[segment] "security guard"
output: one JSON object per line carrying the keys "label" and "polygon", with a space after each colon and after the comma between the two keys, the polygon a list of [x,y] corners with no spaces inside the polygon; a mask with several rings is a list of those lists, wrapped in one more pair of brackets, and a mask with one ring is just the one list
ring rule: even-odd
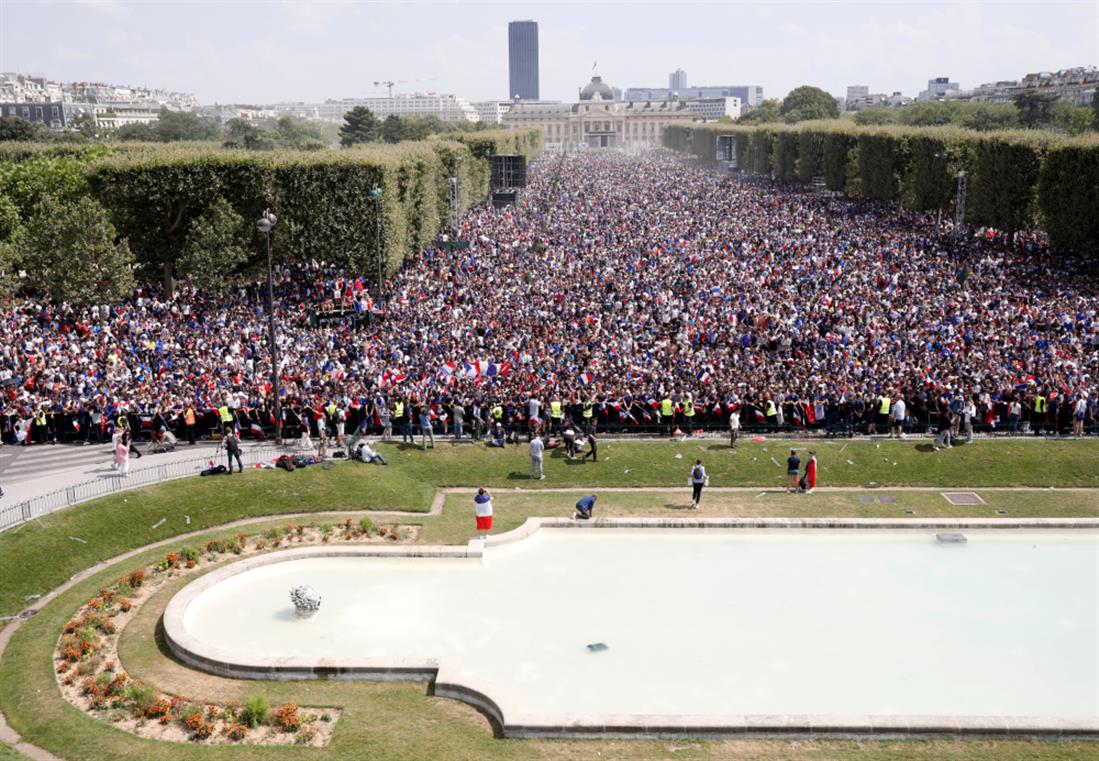
{"label": "security guard", "polygon": [[1035,435],[1039,435],[1042,431],[1045,421],[1047,410],[1047,401],[1045,396],[1039,391],[1035,398],[1032,412],[1031,421]]}
{"label": "security guard", "polygon": [[583,403],[582,410],[582,415],[584,427],[586,433],[594,433],[593,414],[594,401],[590,399]]}
{"label": "security guard", "polygon": [[667,435],[671,436],[673,431],[674,421],[674,403],[670,397],[666,397],[661,401],[660,408],[660,413],[662,421],[667,427],[666,431]]}
{"label": "security guard", "polygon": [[692,395],[688,393],[683,403],[683,413],[685,420],[686,431],[689,433],[692,429],[693,423],[694,423],[693,418],[695,414]]}
{"label": "security guard", "polygon": [[888,424],[889,414],[891,407],[891,398],[885,393],[878,396],[877,405],[877,425],[879,433],[888,432]]}
{"label": "security guard", "polygon": [[768,426],[773,429],[777,429],[778,412],[776,404],[772,399],[768,398],[765,405],[765,416]]}
{"label": "security guard", "polygon": [[563,418],[563,408],[562,403],[559,397],[555,397],[550,403],[550,410],[551,424],[556,432],[560,432]]}

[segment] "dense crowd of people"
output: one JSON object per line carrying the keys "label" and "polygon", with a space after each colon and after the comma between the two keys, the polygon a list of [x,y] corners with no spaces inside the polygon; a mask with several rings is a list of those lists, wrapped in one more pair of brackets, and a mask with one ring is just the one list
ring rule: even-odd
{"label": "dense crowd of people", "polygon": [[[514,440],[533,429],[577,428],[669,433],[728,427],[733,412],[742,427],[911,432],[943,427],[1066,433],[1097,421],[1096,373],[1099,368],[1099,281],[1074,260],[1052,254],[1035,235],[939,235],[933,219],[885,204],[838,198],[725,175],[665,152],[632,155],[589,152],[536,160],[519,207],[470,209],[451,238],[470,244],[425,250],[388,282],[385,294],[370,293],[369,279],[319,263],[277,269],[276,286],[281,397],[287,434],[347,431],[458,433]],[[169,430],[189,441],[232,423],[246,436],[270,435],[274,423],[264,287],[254,284],[223,292],[197,290],[184,281],[170,295],[145,285],[128,302],[81,309],[27,302],[4,310],[0,331],[0,384],[4,405],[0,425],[4,443],[107,440],[123,418],[138,438]]]}

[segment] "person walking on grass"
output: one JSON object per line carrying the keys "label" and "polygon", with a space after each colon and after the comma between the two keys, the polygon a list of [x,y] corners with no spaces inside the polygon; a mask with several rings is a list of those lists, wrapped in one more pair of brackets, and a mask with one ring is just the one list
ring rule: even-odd
{"label": "person walking on grass", "polygon": [[799,471],[801,461],[794,449],[790,449],[790,455],[787,460],[787,484],[786,489],[787,493],[792,493],[797,492]]}
{"label": "person walking on grass", "polygon": [[543,464],[544,452],[544,443],[537,432],[534,432],[529,444],[529,450],[531,461],[531,470],[530,475],[531,479],[544,480]]}
{"label": "person walking on grass", "polygon": [[239,472],[243,474],[243,468],[239,436],[231,426],[225,426],[223,438],[218,446],[219,450],[223,449],[226,450],[228,471],[229,475],[233,473],[233,460],[236,460]]}
{"label": "person walking on grass", "polygon": [[483,488],[479,488],[474,500],[475,505],[476,527],[479,539],[486,539],[492,527],[493,519],[493,507],[492,498],[489,492]]}
{"label": "person walking on grass", "polygon": [[708,478],[701,459],[697,459],[690,473],[689,482],[692,487],[692,504],[691,509],[695,510],[699,509],[700,499],[703,487],[708,484]]}
{"label": "person walking on grass", "polygon": [[586,440],[589,447],[589,451],[583,454],[581,458],[582,462],[590,456],[594,464],[597,460],[597,444],[594,427],[589,429]]}
{"label": "person walking on grass", "polygon": [[804,475],[799,484],[801,491],[806,494],[811,494],[815,488],[817,477],[817,462],[814,450],[808,450],[808,459],[806,462]]}

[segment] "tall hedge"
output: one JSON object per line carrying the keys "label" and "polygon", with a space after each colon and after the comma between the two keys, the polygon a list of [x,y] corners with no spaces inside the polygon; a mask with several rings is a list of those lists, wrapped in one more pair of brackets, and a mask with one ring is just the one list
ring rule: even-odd
{"label": "tall hedge", "polygon": [[[390,273],[429,244],[449,220],[449,177],[458,176],[462,210],[487,194],[489,171],[487,157],[496,153],[520,153],[533,157],[542,144],[537,130],[499,130],[426,141],[307,152],[245,152],[200,145],[150,145],[115,152],[89,164],[86,170],[91,192],[108,211],[120,234],[127,238],[140,267],[170,283],[191,226],[219,197],[225,199],[246,220],[256,220],[266,207],[279,215],[273,238],[274,255],[281,261],[328,261],[373,273],[380,259],[385,270]],[[262,237],[252,228],[252,248],[260,258],[264,249]],[[380,201],[370,197],[375,186],[382,191]]]}
{"label": "tall hedge", "polygon": [[1074,250],[1091,256],[1095,261],[1099,261],[1099,168],[1099,137],[1053,147],[1046,153],[1040,174],[1038,188],[1039,204],[1044,225],[1054,245]]}
{"label": "tall hedge", "polygon": [[979,132],[953,127],[858,126],[842,120],[805,122],[795,125],[770,124],[752,125],[693,124],[668,126],[664,132],[664,147],[689,151],[708,161],[714,160],[713,141],[718,134],[736,134],[738,166],[746,173],[769,173],[786,182],[809,183],[815,176],[823,176],[829,189],[855,196],[898,201],[909,210],[953,212],[959,170],[967,173],[966,220],[970,225],[991,227],[1009,232],[1039,228],[1047,230],[1055,244],[1099,256],[1099,183],[1095,177],[1099,160],[1099,137],[1067,138],[1039,130]]}

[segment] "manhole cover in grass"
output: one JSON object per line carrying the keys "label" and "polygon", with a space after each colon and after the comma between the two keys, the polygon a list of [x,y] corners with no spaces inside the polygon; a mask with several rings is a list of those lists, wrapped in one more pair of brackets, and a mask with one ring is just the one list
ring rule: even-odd
{"label": "manhole cover in grass", "polygon": [[976,492],[942,492],[941,494],[951,505],[979,505],[986,503]]}

